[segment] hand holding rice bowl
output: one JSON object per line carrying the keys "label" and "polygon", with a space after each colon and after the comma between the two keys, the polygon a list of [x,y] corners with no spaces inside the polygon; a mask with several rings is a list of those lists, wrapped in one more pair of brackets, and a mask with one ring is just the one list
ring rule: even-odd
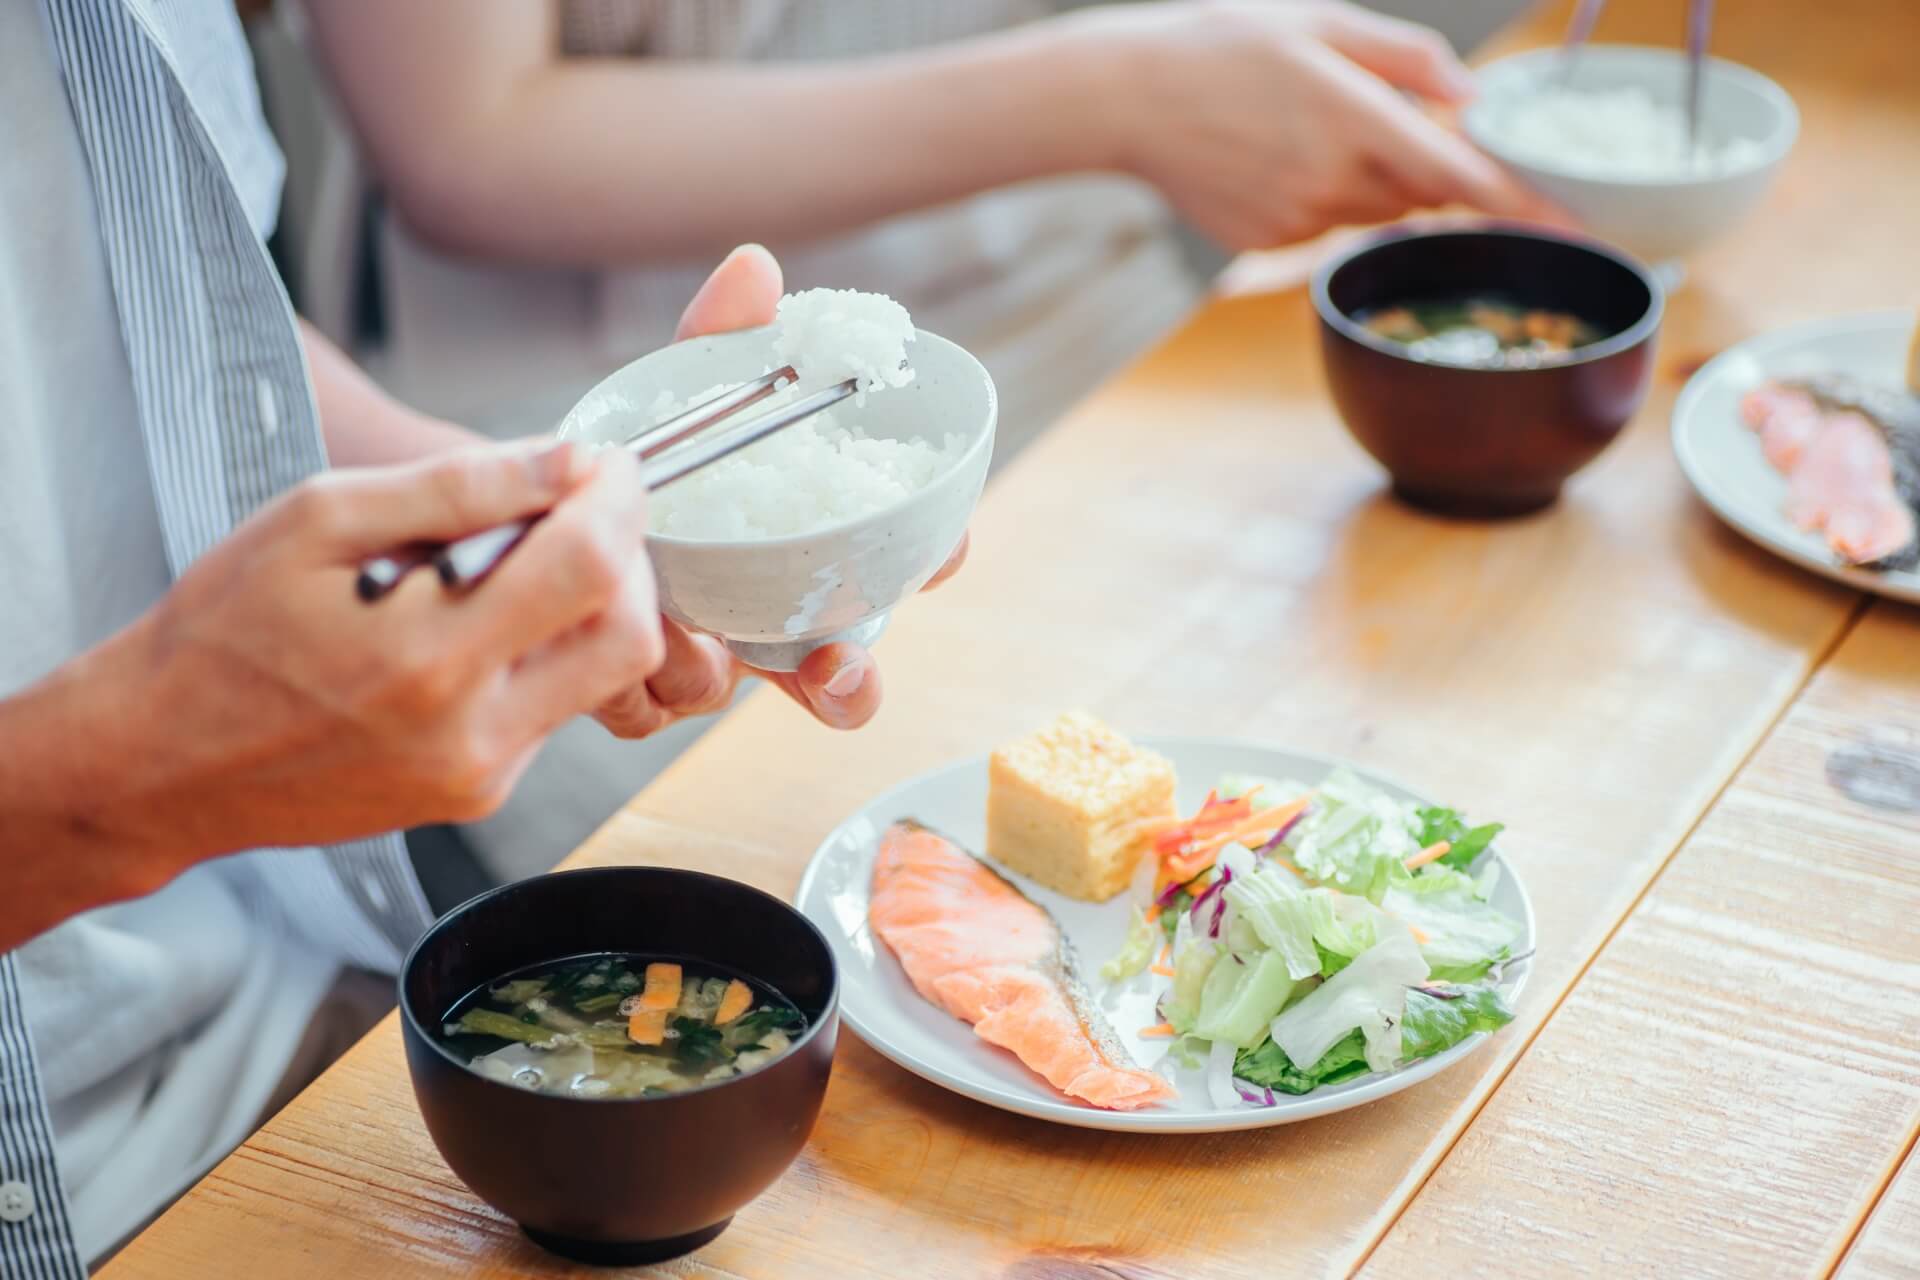
{"label": "hand holding rice bowl", "polygon": [[[923,586],[959,543],[984,483],[997,416],[997,399],[988,373],[970,353],[937,335],[899,327],[905,311],[883,298],[884,307],[850,307],[844,294],[815,290],[796,313],[793,298],[783,302],[783,317],[805,331],[804,342],[789,335],[785,324],[691,340],[655,351],[612,375],[587,394],[560,425],[559,438],[605,443],[623,440],[681,400],[699,400],[703,388],[730,386],[791,362],[800,380],[795,395],[847,376],[862,376],[869,394],[761,442],[653,496],[651,549],[665,613],[687,626],[717,636],[743,661],[765,670],[794,670],[813,649],[839,640],[868,644],[884,629],[891,607]],[[910,376],[901,378],[896,355],[911,340]]]}

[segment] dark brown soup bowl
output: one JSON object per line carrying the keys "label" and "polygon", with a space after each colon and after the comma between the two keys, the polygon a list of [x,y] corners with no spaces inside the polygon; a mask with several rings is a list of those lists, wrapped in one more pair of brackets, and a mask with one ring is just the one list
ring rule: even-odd
{"label": "dark brown soup bowl", "polygon": [[[1662,290],[1647,268],[1605,245],[1536,230],[1496,226],[1432,231],[1394,230],[1369,238],[1320,268],[1310,290],[1319,317],[1324,363],[1333,398],[1352,435],[1389,471],[1396,493],[1414,505],[1448,514],[1478,517],[1516,515],[1554,502],[1565,480],[1599,454],[1615,437],[1645,398],[1663,306]],[[1522,305],[1569,313],[1597,327],[1605,337],[1536,368],[1460,368],[1416,359],[1403,345],[1375,334],[1354,318],[1375,307],[1491,294]]]}
{"label": "dark brown soup bowl", "polygon": [[[655,1262],[690,1252],[721,1234],[733,1214],[772,1184],[798,1155],[812,1130],[827,1086],[837,1033],[837,972],[830,945],[810,922],[786,904],[754,888],[715,876],[666,868],[620,867],[560,872],[510,884],[469,901],[439,920],[408,954],[399,982],[403,1036],[415,1093],[429,1132],[450,1167],[480,1198],[517,1222],[537,1244],[568,1257],[601,1265]],[[477,1075],[445,1049],[438,1033],[449,1010],[475,989],[528,966],[606,951],[677,955],[759,980],[781,992],[805,1014],[809,1024],[789,1053],[757,1071],[671,1095],[627,1099],[581,1098],[541,1094]]]}

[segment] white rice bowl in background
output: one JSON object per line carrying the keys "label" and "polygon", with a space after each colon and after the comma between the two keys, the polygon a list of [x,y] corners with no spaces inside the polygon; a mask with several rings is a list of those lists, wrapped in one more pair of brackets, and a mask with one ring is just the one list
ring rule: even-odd
{"label": "white rice bowl in background", "polygon": [[1495,104],[1486,117],[1486,129],[1514,156],[1545,167],[1558,167],[1590,177],[1637,180],[1680,179],[1724,174],[1757,165],[1765,156],[1765,150],[1754,138],[1705,136],[1688,156],[1685,115],[1677,104],[1659,102],[1641,85],[1586,89],[1568,87],[1545,77],[1528,96],[1517,95]]}
{"label": "white rice bowl in background", "polygon": [[1709,58],[1703,63],[1701,149],[1689,158],[1684,126],[1688,66],[1682,50],[1596,43],[1569,55],[1555,47],[1499,58],[1476,71],[1480,92],[1461,114],[1467,136],[1530,185],[1574,215],[1585,231],[1654,265],[1669,289],[1680,279],[1678,261],[1726,233],[1761,201],[1798,136],[1798,113],[1789,94],[1762,74],[1724,59]]}

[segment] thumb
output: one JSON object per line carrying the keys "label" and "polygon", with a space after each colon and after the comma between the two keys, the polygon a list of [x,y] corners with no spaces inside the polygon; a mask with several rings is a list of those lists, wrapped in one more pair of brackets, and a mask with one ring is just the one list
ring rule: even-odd
{"label": "thumb", "polygon": [[676,330],[675,341],[771,324],[783,290],[783,275],[777,260],[762,246],[751,244],[735,248],[708,277],[686,308]]}
{"label": "thumb", "polygon": [[320,541],[329,560],[359,558],[416,541],[447,542],[517,519],[544,513],[589,479],[595,470],[594,451],[569,442],[531,440],[459,450],[403,466],[330,470],[302,484],[281,502],[280,516]]}
{"label": "thumb", "polygon": [[1343,4],[1326,12],[1319,35],[1327,45],[1396,88],[1407,90],[1430,100],[1455,106],[1475,97],[1477,83],[1444,37],[1431,28]]}

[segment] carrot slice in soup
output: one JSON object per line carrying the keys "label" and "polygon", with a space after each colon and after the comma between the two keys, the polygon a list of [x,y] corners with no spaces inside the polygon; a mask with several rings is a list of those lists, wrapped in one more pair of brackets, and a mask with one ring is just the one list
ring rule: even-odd
{"label": "carrot slice in soup", "polygon": [[629,1038],[635,1043],[645,1045],[659,1045],[664,1042],[667,1019],[671,1009],[639,1009],[629,1016],[628,1030]]}
{"label": "carrot slice in soup", "polygon": [[714,1022],[719,1025],[727,1024],[748,1011],[752,1003],[752,991],[746,984],[734,978],[729,983],[715,1013]]}
{"label": "carrot slice in soup", "polygon": [[677,1007],[681,998],[682,966],[672,963],[650,963],[645,969],[645,983],[639,1002],[642,1010],[670,1010]]}

